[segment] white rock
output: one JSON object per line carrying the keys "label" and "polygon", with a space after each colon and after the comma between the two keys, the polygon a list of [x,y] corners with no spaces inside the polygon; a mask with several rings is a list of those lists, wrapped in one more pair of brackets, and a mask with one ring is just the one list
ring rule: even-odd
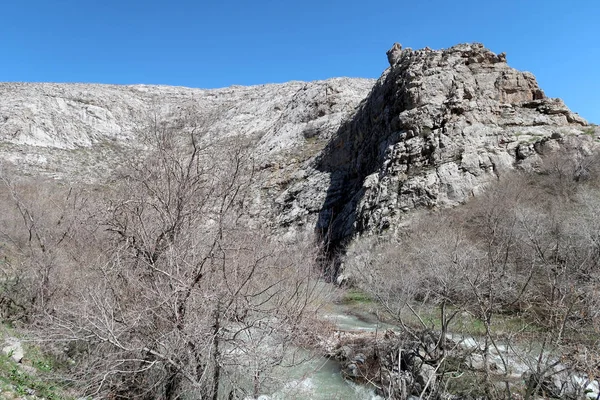
{"label": "white rock", "polygon": [[24,356],[24,352],[23,348],[19,339],[12,337],[8,337],[10,338],[5,339],[5,344],[2,349],[2,353],[8,356],[13,360],[18,363],[20,363]]}

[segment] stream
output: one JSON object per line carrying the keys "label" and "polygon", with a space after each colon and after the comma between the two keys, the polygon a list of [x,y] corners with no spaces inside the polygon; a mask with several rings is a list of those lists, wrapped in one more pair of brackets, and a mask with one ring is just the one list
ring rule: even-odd
{"label": "stream", "polygon": [[[363,385],[358,385],[344,379],[341,372],[341,367],[337,361],[324,357],[319,357],[304,365],[286,371],[286,378],[287,382],[282,389],[269,396],[259,396],[258,400],[285,400],[289,399],[300,400],[332,400],[336,399],[345,400],[384,400],[381,396],[376,395],[375,390],[371,387]],[[348,313],[347,309],[342,306],[335,306],[326,311],[322,317],[332,322],[339,331],[373,331],[393,328],[392,325],[366,321]]]}
{"label": "stream", "polygon": [[[294,371],[290,371],[290,379],[282,389],[268,397],[264,396],[259,397],[258,400],[279,400],[296,399],[300,400],[309,399],[322,400],[337,399],[342,400],[346,399],[351,400],[383,400],[383,398],[376,395],[374,389],[361,385],[357,385],[343,379],[341,372],[340,366],[336,361],[322,357]],[[296,379],[292,379],[294,375],[298,375]]]}
{"label": "stream", "polygon": [[[340,364],[335,360],[324,357],[319,357],[306,364],[286,370],[283,377],[285,383],[282,389],[268,396],[259,396],[257,400],[323,400],[327,399],[368,400],[384,400],[376,394],[374,388],[364,385],[358,385],[346,380],[342,376]],[[376,321],[376,317],[371,318],[365,315],[364,319],[352,314],[352,310],[345,306],[335,305],[324,312],[323,317],[333,323],[339,331],[361,331],[366,332],[383,331],[389,329],[397,330],[396,326]],[[497,366],[499,371],[503,371],[502,357],[507,362],[509,371],[505,371],[512,379],[521,380],[523,373],[532,367],[523,362],[522,356],[538,349],[510,348],[504,344],[498,343],[498,350],[493,349],[489,355],[489,362]],[[595,400],[600,398],[600,388],[597,380],[588,380],[585,374],[574,373],[568,377],[560,377],[565,381],[573,385],[587,389],[586,398]],[[454,341],[467,350],[473,350],[482,346],[481,340],[475,337],[452,334],[448,334],[448,338]],[[481,356],[474,354],[470,363],[476,364]]]}

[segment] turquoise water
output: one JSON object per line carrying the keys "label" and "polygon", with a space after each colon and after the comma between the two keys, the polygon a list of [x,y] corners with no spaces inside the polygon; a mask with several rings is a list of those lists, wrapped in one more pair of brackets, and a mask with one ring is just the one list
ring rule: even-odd
{"label": "turquoise water", "polygon": [[[269,396],[264,396],[261,400],[271,399],[276,400],[333,400],[337,399],[344,400],[383,400],[383,398],[376,395],[373,388],[365,385],[358,385],[343,379],[339,362],[324,357],[320,357],[307,364],[287,372],[286,377],[287,381],[282,389]],[[393,329],[393,325],[367,321],[348,313],[344,306],[332,306],[324,313],[323,317],[332,322],[338,330],[357,331],[371,331]]]}
{"label": "turquoise water", "polygon": [[323,315],[324,318],[332,322],[336,327],[338,329],[342,331],[363,331],[367,332],[382,331],[389,329],[395,330],[398,327],[388,324],[374,321],[372,322],[364,320],[352,314],[345,313],[343,307],[338,307]]}
{"label": "turquoise water", "polygon": [[[245,400],[382,400],[384,399],[376,394],[374,388],[366,385],[359,385],[343,379],[340,364],[335,360],[322,356],[313,356],[309,351],[302,349],[294,349],[292,358],[288,362],[297,362],[302,359],[309,360],[293,367],[278,367],[272,374],[276,380],[265,384],[264,390],[258,398],[246,397]],[[361,318],[353,314],[349,308],[343,305],[330,304],[320,315],[332,323],[339,331],[363,331],[367,332],[380,331],[394,328],[394,326],[377,322],[375,316],[367,315]],[[252,385],[250,376],[238,376],[238,383],[248,381],[241,385],[250,389]],[[268,390],[267,385],[275,389]],[[263,351],[270,351],[267,346]]]}
{"label": "turquoise water", "polygon": [[377,396],[372,388],[354,384],[343,379],[341,373],[339,364],[333,360],[322,357],[313,361],[299,369],[290,372],[288,379],[290,379],[281,390],[269,396],[264,396],[262,400],[270,399],[275,400],[307,400],[311,399],[318,400],[383,400],[383,398]]}

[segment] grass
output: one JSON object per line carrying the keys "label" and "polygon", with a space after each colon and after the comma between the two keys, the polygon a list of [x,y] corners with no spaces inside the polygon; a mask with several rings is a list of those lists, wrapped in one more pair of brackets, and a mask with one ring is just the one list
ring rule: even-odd
{"label": "grass", "polygon": [[[343,294],[340,303],[359,313],[377,315],[380,321],[394,325],[397,317],[388,313],[383,306],[373,299],[366,293],[357,289],[349,289]],[[524,317],[514,314],[502,314],[498,313],[492,316],[490,330],[496,336],[518,333],[525,336],[543,333],[544,329]],[[405,324],[416,329],[422,328],[420,318],[429,329],[440,331],[442,327],[439,307],[432,304],[421,304],[413,307],[419,318],[406,307],[402,309],[400,317]],[[475,336],[483,336],[486,332],[485,322],[470,313],[459,311],[458,315],[453,318],[448,327],[449,332]],[[455,310],[452,306],[447,306],[447,315],[451,315]]]}
{"label": "grass", "polygon": [[[346,308],[349,313],[359,315],[365,320],[377,320],[392,325],[397,325],[397,316],[389,313],[387,309],[368,293],[357,288],[350,288],[343,291],[337,301]],[[505,312],[507,313],[496,313],[491,317],[490,331],[496,337],[501,337],[514,334],[515,339],[522,339],[540,336],[545,333],[546,329],[525,316],[515,313]],[[423,303],[413,305],[414,314],[407,306],[400,311],[400,317],[406,325],[416,329],[422,329],[421,320],[430,329],[441,332],[442,324],[439,305]],[[477,337],[483,337],[486,333],[486,327],[484,321],[473,314],[459,309],[457,315],[453,317],[448,327],[449,332]],[[581,340],[600,337],[600,332],[587,332],[579,331],[581,337],[569,333],[572,337],[576,337]],[[447,317],[451,315],[458,309],[448,304],[446,310]]]}
{"label": "grass", "polygon": [[317,155],[323,151],[327,145],[327,141],[326,141],[316,136],[314,137],[305,138],[305,142],[298,152],[297,156],[298,156],[301,162],[305,161]]}
{"label": "grass", "polygon": [[8,393],[12,393],[20,396],[33,395],[50,400],[61,400],[69,398],[65,396],[60,388],[56,384],[42,380],[41,377],[34,375],[30,372],[25,371],[17,364],[6,356],[2,355],[0,358],[0,384],[3,398],[8,398]]}
{"label": "grass", "polygon": [[341,303],[350,306],[359,305],[372,304],[373,300],[368,294],[364,292],[359,289],[354,289],[354,288],[346,291],[342,297]]}
{"label": "grass", "polygon": [[582,129],[582,133],[586,135],[593,136],[595,135],[595,127],[591,126],[587,128],[583,130]]}
{"label": "grass", "polygon": [[[56,371],[56,363],[53,358],[43,353],[39,348],[32,346],[24,346],[25,350],[25,356],[21,364],[17,363],[11,359],[9,355],[0,354],[0,398],[5,399],[31,399],[64,400],[73,399],[73,397],[66,395],[65,390],[61,383],[52,378],[51,374]],[[14,336],[12,329],[4,325],[0,329],[0,335],[2,338],[9,335]]]}
{"label": "grass", "polygon": [[[500,335],[517,332],[526,334],[542,332],[542,328],[520,316],[511,314],[494,314],[491,320],[490,329],[493,335]],[[475,336],[482,336],[486,334],[486,327],[484,321],[471,314],[463,312],[453,318],[447,329],[452,332],[465,334]],[[425,309],[429,311],[420,310],[419,312],[423,314],[422,318],[426,324],[432,325],[434,330],[441,330],[441,321],[438,308],[431,306]],[[452,314],[453,310],[449,308],[448,312]]]}

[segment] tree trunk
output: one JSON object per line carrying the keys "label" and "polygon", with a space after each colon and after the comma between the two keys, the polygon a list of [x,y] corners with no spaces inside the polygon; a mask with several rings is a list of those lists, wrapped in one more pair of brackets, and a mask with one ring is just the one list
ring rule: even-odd
{"label": "tree trunk", "polygon": [[214,340],[212,353],[211,355],[212,361],[214,365],[213,370],[212,395],[212,400],[218,400],[219,387],[221,370],[219,362],[220,351],[219,344],[220,317],[220,303],[217,303],[217,307],[214,312],[213,339]]}

